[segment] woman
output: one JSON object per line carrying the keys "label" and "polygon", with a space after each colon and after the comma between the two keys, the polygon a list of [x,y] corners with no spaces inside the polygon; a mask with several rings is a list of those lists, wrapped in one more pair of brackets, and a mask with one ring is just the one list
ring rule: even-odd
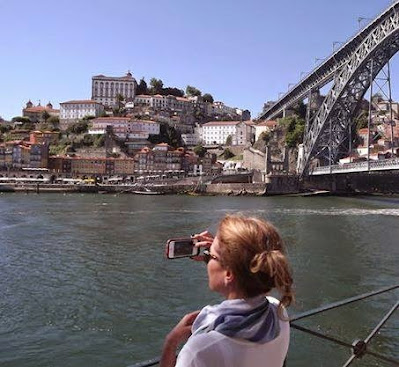
{"label": "woman", "polygon": [[[289,323],[285,308],[293,301],[292,282],[291,274],[281,238],[274,226],[263,220],[232,215],[226,217],[221,221],[215,239],[207,231],[196,236],[200,241],[197,246],[210,248],[197,258],[206,261],[210,289],[223,295],[227,299],[217,306],[207,306],[200,311],[194,312],[185,316],[166,337],[160,367],[224,367],[256,367],[283,366],[289,343]],[[274,288],[281,293],[281,301],[266,295]],[[176,352],[179,344],[191,336],[180,352],[176,362]]]}

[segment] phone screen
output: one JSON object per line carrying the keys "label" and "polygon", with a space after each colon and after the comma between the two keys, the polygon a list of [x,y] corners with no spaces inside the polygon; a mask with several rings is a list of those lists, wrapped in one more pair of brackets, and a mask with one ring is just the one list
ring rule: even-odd
{"label": "phone screen", "polygon": [[167,249],[167,257],[171,259],[173,258],[188,257],[196,255],[199,253],[199,249],[195,248],[194,245],[197,241],[189,238],[183,238],[181,239],[172,239],[168,240]]}
{"label": "phone screen", "polygon": [[193,252],[193,242],[192,240],[188,241],[187,240],[184,240],[180,241],[175,241],[174,244],[174,255],[175,257],[186,256],[192,256]]}

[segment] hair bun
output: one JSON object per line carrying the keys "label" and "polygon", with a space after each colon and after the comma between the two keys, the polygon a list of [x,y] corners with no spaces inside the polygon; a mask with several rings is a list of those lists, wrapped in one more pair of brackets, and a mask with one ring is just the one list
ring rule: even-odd
{"label": "hair bun", "polygon": [[264,267],[266,263],[267,265],[267,258],[269,253],[268,251],[264,251],[261,253],[259,253],[255,255],[251,261],[250,265],[250,269],[251,273],[255,273],[254,274],[265,270]]}

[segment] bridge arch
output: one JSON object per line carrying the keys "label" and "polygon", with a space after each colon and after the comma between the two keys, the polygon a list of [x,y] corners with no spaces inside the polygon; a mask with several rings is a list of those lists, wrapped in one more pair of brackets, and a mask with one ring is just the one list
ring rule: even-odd
{"label": "bridge arch", "polygon": [[299,173],[306,174],[312,159],[319,158],[322,162],[332,164],[337,161],[342,153],[340,149],[348,136],[348,130],[364,96],[372,82],[386,64],[399,50],[399,1],[390,8],[353,52],[348,60],[335,74],[332,87],[327,95],[304,137],[303,150],[298,163]]}

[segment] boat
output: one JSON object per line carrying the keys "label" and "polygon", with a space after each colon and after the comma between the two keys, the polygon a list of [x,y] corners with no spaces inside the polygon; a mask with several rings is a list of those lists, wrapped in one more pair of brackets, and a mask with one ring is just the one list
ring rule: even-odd
{"label": "boat", "polygon": [[133,194],[144,195],[162,195],[166,194],[164,192],[156,191],[150,191],[152,190],[145,191],[135,190],[137,191],[132,191]]}

